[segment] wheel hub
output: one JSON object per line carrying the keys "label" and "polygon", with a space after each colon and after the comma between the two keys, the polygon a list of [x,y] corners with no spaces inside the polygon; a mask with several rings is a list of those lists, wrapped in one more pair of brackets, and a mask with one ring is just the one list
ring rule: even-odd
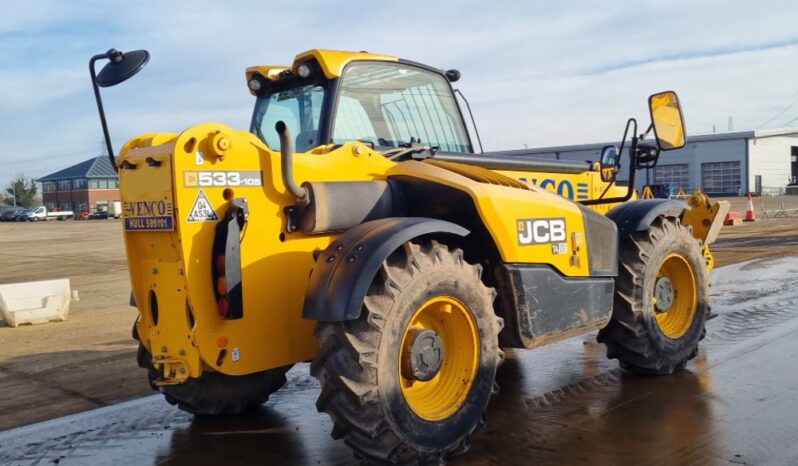
{"label": "wheel hub", "polygon": [[408,379],[413,379],[421,381],[428,381],[434,378],[438,373],[442,367],[444,356],[444,348],[443,343],[439,335],[434,330],[414,328],[409,331],[408,338],[405,343],[409,347],[403,352],[407,360],[402,362],[402,375]]}
{"label": "wheel hub", "polygon": [[656,281],[655,288],[655,292],[654,294],[656,302],[656,309],[660,312],[667,312],[673,304],[675,291],[672,282],[666,277],[661,277]]}

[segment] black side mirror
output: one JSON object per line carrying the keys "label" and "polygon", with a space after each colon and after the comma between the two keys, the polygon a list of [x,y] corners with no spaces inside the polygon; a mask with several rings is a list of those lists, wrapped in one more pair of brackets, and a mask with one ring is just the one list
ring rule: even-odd
{"label": "black side mirror", "polygon": [[[91,78],[106,145],[109,159],[114,170],[118,171],[105,116],[99,89],[116,85],[128,79],[139,72],[149,62],[149,53],[145,50],[138,50],[126,53],[111,48],[105,53],[96,55],[91,58],[89,64]],[[102,59],[110,60],[97,75],[95,68],[96,61]]]}
{"label": "black side mirror", "polygon": [[618,148],[614,145],[603,146],[601,153],[600,166],[600,173],[602,181],[607,182],[614,182],[620,165],[620,160]]}
{"label": "black side mirror", "polygon": [[125,81],[137,73],[146,66],[149,60],[149,53],[145,50],[137,50],[125,53],[111,48],[105,55],[109,60],[107,63],[96,77],[96,81],[99,86],[104,88],[113,86]]}

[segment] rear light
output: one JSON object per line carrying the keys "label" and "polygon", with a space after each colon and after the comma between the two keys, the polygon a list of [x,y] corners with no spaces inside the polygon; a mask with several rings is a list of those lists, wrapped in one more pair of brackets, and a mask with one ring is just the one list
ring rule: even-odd
{"label": "rear light", "polygon": [[226,297],[221,297],[217,302],[219,315],[223,317],[228,317],[229,313],[229,302]]}

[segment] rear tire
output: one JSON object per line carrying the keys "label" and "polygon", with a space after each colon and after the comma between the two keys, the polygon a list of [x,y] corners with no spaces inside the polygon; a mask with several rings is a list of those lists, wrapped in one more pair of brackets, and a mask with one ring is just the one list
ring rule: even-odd
{"label": "rear tire", "polygon": [[133,336],[139,343],[137,354],[137,362],[140,367],[147,369],[148,382],[153,390],[161,392],[169,403],[184,411],[197,415],[224,415],[237,414],[258,408],[267,401],[270,395],[284,386],[287,380],[285,374],[293,365],[286,366],[241,376],[232,376],[216,372],[205,371],[200,378],[190,378],[182,384],[157,386],[154,382],[159,376],[158,370],[153,366],[151,353],[140,342],[136,326],[133,326]]}
{"label": "rear tire", "polygon": [[642,374],[669,374],[684,367],[686,363],[697,355],[699,342],[704,335],[706,318],[709,312],[709,282],[706,270],[706,261],[700,244],[692,235],[689,227],[681,224],[678,218],[659,216],[647,230],[634,233],[621,244],[613,314],[610,323],[599,332],[598,340],[606,344],[608,358],[617,358],[623,368]]}
{"label": "rear tire", "polygon": [[[334,422],[332,438],[343,439],[365,462],[380,464],[441,464],[447,457],[467,452],[469,445],[469,437],[481,422],[491,395],[496,393],[495,372],[504,357],[498,346],[498,334],[504,323],[493,311],[494,290],[485,286],[480,278],[482,267],[466,263],[461,250],[452,250],[434,241],[406,243],[386,260],[369,288],[360,316],[356,320],[341,322],[319,322],[316,333],[322,348],[311,366],[311,374],[321,381],[322,390],[317,402],[317,409],[328,414]],[[408,366],[426,357],[409,349],[428,330],[435,331],[442,349],[437,369],[419,378],[413,375],[418,367],[427,368],[425,364]]]}

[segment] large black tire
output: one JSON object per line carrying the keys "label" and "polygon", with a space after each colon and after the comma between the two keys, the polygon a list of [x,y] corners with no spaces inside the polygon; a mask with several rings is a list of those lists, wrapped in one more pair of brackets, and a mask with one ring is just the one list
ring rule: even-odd
{"label": "large black tire", "polygon": [[[620,244],[619,274],[616,280],[616,289],[612,319],[608,325],[599,332],[598,340],[606,344],[608,358],[617,358],[623,368],[640,374],[669,374],[678,369],[682,369],[688,361],[697,355],[699,342],[704,336],[706,319],[709,312],[709,282],[701,244],[693,237],[689,226],[682,225],[677,217],[657,217],[648,230],[634,233]],[[671,256],[688,265],[694,286],[675,287],[674,299],[678,299],[680,291],[684,297],[695,293],[695,305],[692,315],[687,314],[676,332],[658,323],[655,290],[661,267]]]}
{"label": "large black tire", "polygon": [[189,378],[184,384],[158,386],[153,382],[160,376],[152,363],[152,355],[141,343],[134,324],[133,336],[139,343],[137,354],[138,366],[147,370],[148,381],[153,390],[161,392],[169,403],[184,411],[198,415],[222,415],[237,414],[256,409],[268,400],[269,396],[284,386],[287,380],[285,374],[292,367],[291,365],[242,376],[231,376],[216,372],[205,371],[200,378]]}
{"label": "large black tire", "polygon": [[[360,317],[354,321],[319,323],[316,332],[322,348],[311,366],[311,374],[320,380],[322,390],[317,402],[317,409],[328,414],[334,422],[333,438],[342,439],[355,451],[355,455],[370,464],[441,464],[450,456],[465,453],[469,446],[469,437],[481,423],[489,400],[498,390],[495,380],[495,373],[504,356],[498,346],[498,334],[504,323],[493,311],[494,290],[485,286],[481,280],[481,266],[467,263],[460,249],[451,250],[435,241],[408,242],[384,262],[368,291]],[[454,412],[441,419],[430,420],[419,417],[408,403],[401,386],[400,349],[405,334],[418,310],[431,300],[455,298],[473,318],[474,332],[478,334],[473,361],[479,360],[469,390],[462,392],[463,404],[452,404]],[[456,365],[448,359],[453,352],[444,348],[443,364]]]}

